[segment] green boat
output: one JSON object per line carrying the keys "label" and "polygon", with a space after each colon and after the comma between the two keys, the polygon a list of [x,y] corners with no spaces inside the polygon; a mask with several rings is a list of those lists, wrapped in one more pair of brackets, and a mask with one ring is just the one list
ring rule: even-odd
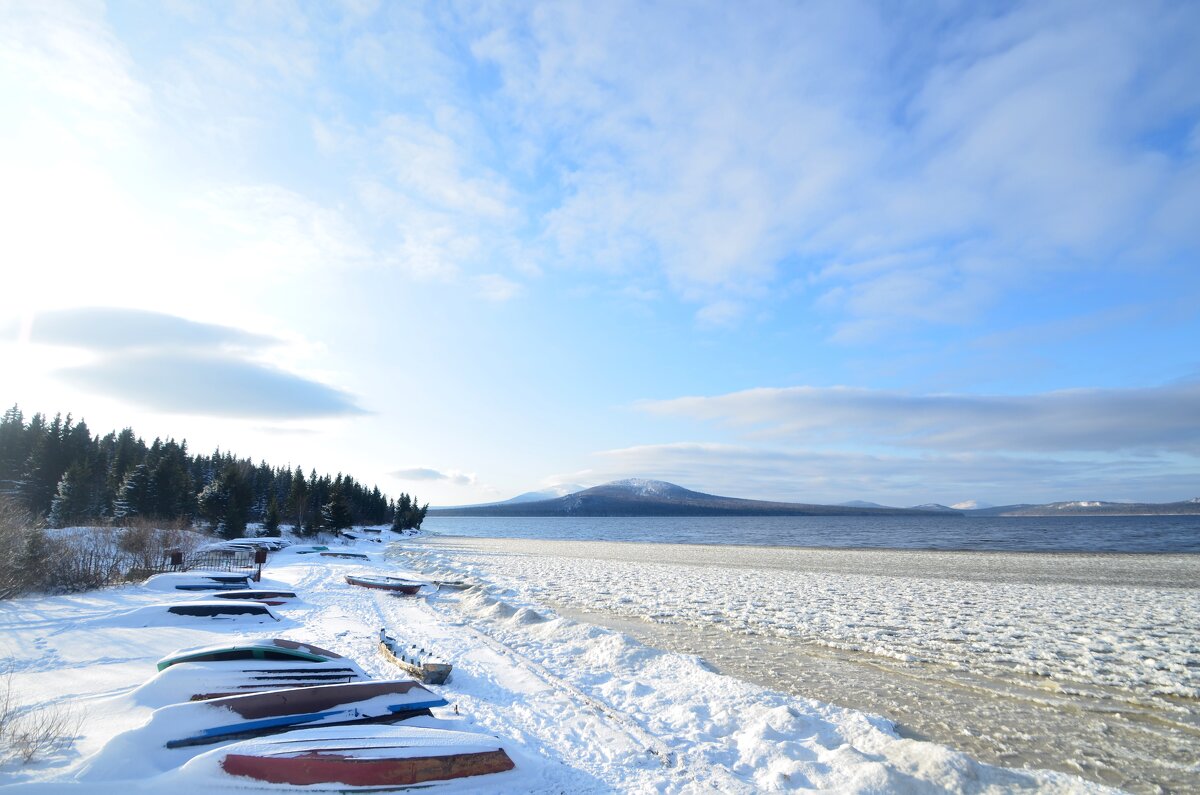
{"label": "green boat", "polygon": [[157,670],[161,671],[175,664],[194,662],[244,661],[292,661],[325,662],[346,659],[337,653],[309,644],[304,644],[280,638],[271,638],[231,645],[218,645],[177,651],[165,657],[157,663]]}

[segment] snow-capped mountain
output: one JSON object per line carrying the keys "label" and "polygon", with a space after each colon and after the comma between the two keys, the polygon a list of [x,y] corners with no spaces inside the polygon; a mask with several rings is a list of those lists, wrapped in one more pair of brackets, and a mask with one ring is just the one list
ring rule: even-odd
{"label": "snow-capped mountain", "polygon": [[521,503],[558,498],[584,490],[587,487],[577,484],[559,484],[539,490],[526,492],[513,497],[498,504],[506,504]]}
{"label": "snow-capped mountain", "polygon": [[977,510],[995,507],[993,504],[973,499],[958,502],[950,506],[953,510]]}

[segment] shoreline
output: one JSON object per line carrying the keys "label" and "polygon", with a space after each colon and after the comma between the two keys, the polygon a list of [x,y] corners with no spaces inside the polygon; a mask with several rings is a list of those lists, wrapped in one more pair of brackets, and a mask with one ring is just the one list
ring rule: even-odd
{"label": "shoreline", "polygon": [[[782,692],[886,716],[905,734],[962,749],[995,765],[1049,767],[1136,792],[1154,792],[1157,786],[1182,791],[1200,784],[1189,760],[1200,743],[1200,706],[1192,673],[1137,680],[1146,664],[1184,663],[1200,641],[1200,556],[1186,555],[973,552],[678,544],[646,542],[541,540],[430,535],[417,542],[426,549],[413,555],[484,573],[501,591],[673,652],[699,655],[724,673]],[[1182,690],[1178,696],[1161,690],[1169,680]],[[1142,646],[1167,643],[1151,653]]]}
{"label": "shoreline", "polygon": [[[962,550],[873,547],[793,546],[780,545],[679,543],[652,541],[547,539],[501,536],[487,537],[438,533],[422,534],[420,542],[455,548],[490,546],[495,542],[523,551],[555,550],[564,556],[585,558],[598,553],[601,559],[622,560],[624,556],[603,554],[604,545],[627,546],[673,553],[693,551],[700,553],[690,560],[674,558],[674,562],[740,568],[761,568],[791,570],[795,565],[774,560],[777,556],[806,559],[806,563],[823,562],[823,571],[864,573],[858,563],[836,565],[837,558],[881,559],[891,557],[913,560],[935,558],[953,559],[960,564],[974,557],[988,557],[988,567],[958,567],[952,572],[924,571],[926,577],[1000,581],[1018,581],[1054,583],[1095,582],[1087,576],[1102,573],[1083,564],[1104,560],[1103,572],[1123,579],[1121,585],[1175,588],[1190,590],[1200,589],[1200,554],[1183,552],[1114,552]],[[1032,571],[1027,567],[997,568],[994,564],[1007,558],[1025,565],[1039,558],[1049,558],[1044,572]],[[729,550],[749,551],[764,554],[764,560],[746,563],[730,558]],[[1008,571],[1012,577],[1041,575],[1036,579],[1020,580],[1002,580],[998,573]],[[588,546],[591,555],[571,554],[571,546]],[[1157,571],[1161,579],[1146,579],[1149,569]],[[1065,560],[1077,564],[1064,571],[1061,565]],[[880,570],[876,576],[904,576]]]}

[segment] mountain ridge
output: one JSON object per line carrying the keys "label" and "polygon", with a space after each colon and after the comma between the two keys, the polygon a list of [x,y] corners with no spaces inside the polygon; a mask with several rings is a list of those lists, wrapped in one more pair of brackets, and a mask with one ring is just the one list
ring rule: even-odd
{"label": "mountain ridge", "polygon": [[665,481],[633,478],[611,482],[553,499],[430,509],[431,516],[740,516],[833,516],[934,515],[932,511],[882,507],[878,508],[766,501],[727,497],[696,492]]}
{"label": "mountain ridge", "polygon": [[1089,515],[1094,516],[1144,515],[1200,515],[1200,498],[1167,503],[1124,503],[1096,500],[1064,501],[1040,504],[1015,504],[974,508],[957,508],[935,503],[899,508],[861,501],[852,501],[835,505],[745,499],[696,492],[666,481],[638,478],[627,478],[553,497],[541,498],[546,491],[562,489],[570,486],[553,487],[542,492],[527,492],[505,501],[473,505],[430,508],[430,516],[509,516],[513,517],[558,516],[794,516],[950,516],[975,517]]}

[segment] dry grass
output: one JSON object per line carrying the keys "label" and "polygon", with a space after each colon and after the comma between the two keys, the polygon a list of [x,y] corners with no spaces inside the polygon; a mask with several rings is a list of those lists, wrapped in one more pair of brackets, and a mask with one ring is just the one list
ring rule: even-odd
{"label": "dry grass", "polygon": [[0,761],[7,762],[15,760],[25,764],[69,747],[77,737],[83,717],[70,707],[57,704],[37,709],[19,710],[14,705],[12,685],[12,674],[11,670],[4,675],[0,690]]}

